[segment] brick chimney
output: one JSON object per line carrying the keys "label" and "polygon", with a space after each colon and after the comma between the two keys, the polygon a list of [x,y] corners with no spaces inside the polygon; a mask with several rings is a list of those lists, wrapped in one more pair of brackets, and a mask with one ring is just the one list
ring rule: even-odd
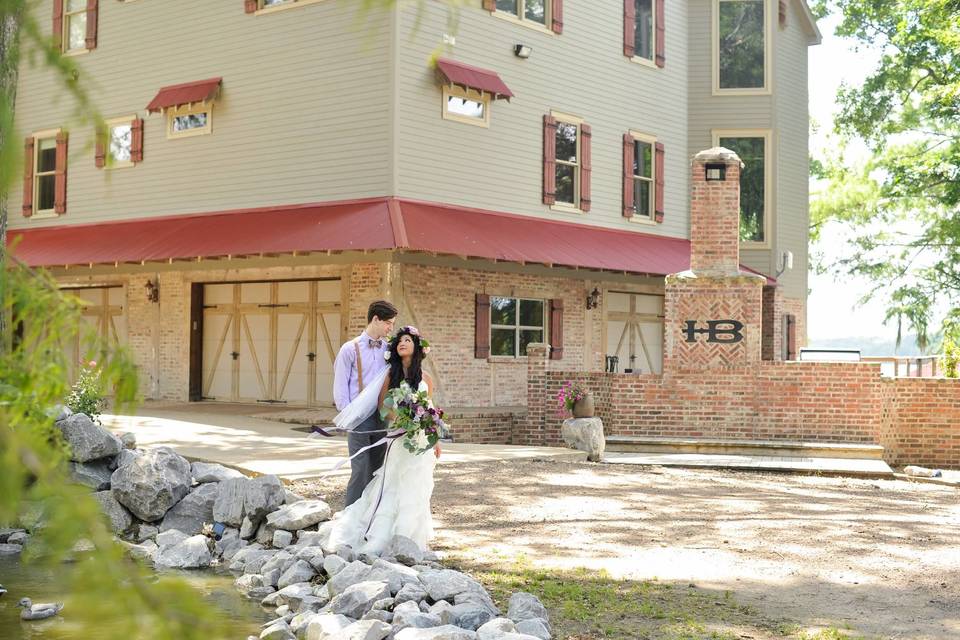
{"label": "brick chimney", "polygon": [[739,179],[742,162],[735,152],[721,146],[698,152],[692,161],[691,200],[691,270],[696,273],[724,275],[739,275],[739,222],[740,196]]}

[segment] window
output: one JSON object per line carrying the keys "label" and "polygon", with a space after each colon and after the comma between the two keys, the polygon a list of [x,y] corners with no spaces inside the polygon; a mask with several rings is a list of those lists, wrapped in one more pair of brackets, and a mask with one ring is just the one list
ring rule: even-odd
{"label": "window", "polygon": [[56,149],[57,145],[56,134],[36,138],[35,168],[34,173],[34,198],[36,214],[55,214],[56,177]]}
{"label": "window", "polygon": [[654,161],[654,141],[650,139],[639,139],[637,134],[633,134],[634,139],[633,146],[633,198],[634,214],[643,219],[652,220],[654,216],[655,206],[654,194],[655,190]]}
{"label": "window", "polygon": [[654,45],[655,30],[654,7],[653,0],[633,0],[635,5],[634,40],[634,56],[653,61],[655,52]]}
{"label": "window", "polygon": [[323,0],[246,0],[245,4],[247,13],[256,13],[265,10],[279,9],[313,4]]}
{"label": "window", "polygon": [[536,23],[545,27],[548,25],[548,0],[496,0],[496,11],[510,14],[521,20]]}
{"label": "window", "polygon": [[714,88],[721,92],[744,93],[766,93],[768,87],[767,78],[768,74],[766,49],[769,43],[768,20],[765,6],[766,0],[715,0],[714,49],[715,61]]}
{"label": "window", "polygon": [[443,100],[443,118],[480,126],[489,126],[490,116],[490,94],[472,89],[468,89],[458,86],[445,85],[442,92]]}
{"label": "window", "polygon": [[526,355],[526,347],[531,343],[544,343],[545,326],[544,302],[540,300],[490,296],[490,356],[518,357]]}
{"label": "window", "polygon": [[82,51],[86,50],[87,22],[87,0],[65,0],[64,11],[64,23],[63,52]]}
{"label": "window", "polygon": [[196,135],[208,134],[212,132],[212,104],[201,103],[194,105],[184,105],[180,107],[167,109],[167,138],[173,138],[186,137]]}
{"label": "window", "polygon": [[714,132],[715,144],[728,148],[737,153],[745,166],[741,169],[740,180],[740,242],[757,243],[765,243],[768,238],[770,168],[767,161],[769,154],[769,132]]}
{"label": "window", "polygon": [[556,159],[556,182],[555,199],[556,203],[577,206],[579,190],[579,124],[557,119],[555,139]]}

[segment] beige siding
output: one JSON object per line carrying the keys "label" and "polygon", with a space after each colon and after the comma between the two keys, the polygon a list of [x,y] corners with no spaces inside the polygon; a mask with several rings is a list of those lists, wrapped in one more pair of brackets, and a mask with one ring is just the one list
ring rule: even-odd
{"label": "beige siding", "polygon": [[[666,68],[657,69],[629,61],[622,54],[622,0],[564,3],[564,34],[557,36],[512,23],[482,10],[478,0],[465,3],[460,15],[455,46],[442,55],[497,72],[515,94],[513,100],[494,103],[489,130],[441,119],[441,90],[428,61],[448,28],[442,3],[424,3],[419,22],[415,6],[407,9],[402,15],[398,146],[400,195],[603,226],[627,228],[674,236],[688,235],[688,161],[686,131],[687,78],[686,2],[666,3]],[[542,116],[552,110],[581,117],[592,126],[593,144],[592,210],[586,214],[557,212],[542,204]],[[666,175],[665,222],[659,226],[625,222],[621,214],[621,135],[631,129],[655,135],[665,146]],[[516,43],[528,44],[534,51],[528,60],[516,58],[512,50]]]}
{"label": "beige siding", "polygon": [[[244,14],[242,0],[165,0],[126,3],[101,1],[98,49],[73,58],[79,67],[81,80],[106,118],[137,113],[145,118],[144,163],[134,168],[105,171],[94,168],[92,129],[71,125],[74,104],[63,96],[63,85],[48,70],[23,64],[18,93],[18,130],[23,133],[63,126],[71,129],[67,213],[59,218],[27,222],[17,213],[11,219],[11,227],[89,222],[130,217],[205,211],[383,195],[389,191],[391,173],[388,130],[390,119],[390,13],[375,9],[362,22],[348,3],[333,0],[257,16]],[[166,140],[163,115],[145,113],[145,107],[162,86],[214,77],[223,76],[223,90],[213,109],[213,134],[176,140]],[[34,12],[45,31],[51,29],[51,0],[38,3]],[[20,189],[14,189],[9,210],[20,212]]]}

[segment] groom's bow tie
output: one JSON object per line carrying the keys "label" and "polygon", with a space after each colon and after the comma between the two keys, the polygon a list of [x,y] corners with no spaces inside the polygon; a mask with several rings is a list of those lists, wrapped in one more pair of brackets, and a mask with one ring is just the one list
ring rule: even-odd
{"label": "groom's bow tie", "polygon": [[368,342],[369,344],[369,348],[381,348],[383,345],[383,340],[379,339],[377,340],[369,339]]}

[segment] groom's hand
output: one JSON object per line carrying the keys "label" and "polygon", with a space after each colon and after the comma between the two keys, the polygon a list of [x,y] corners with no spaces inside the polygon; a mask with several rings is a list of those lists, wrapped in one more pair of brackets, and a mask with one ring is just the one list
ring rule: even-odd
{"label": "groom's hand", "polygon": [[439,444],[436,444],[434,448],[436,458],[439,458],[441,454],[441,448]]}

